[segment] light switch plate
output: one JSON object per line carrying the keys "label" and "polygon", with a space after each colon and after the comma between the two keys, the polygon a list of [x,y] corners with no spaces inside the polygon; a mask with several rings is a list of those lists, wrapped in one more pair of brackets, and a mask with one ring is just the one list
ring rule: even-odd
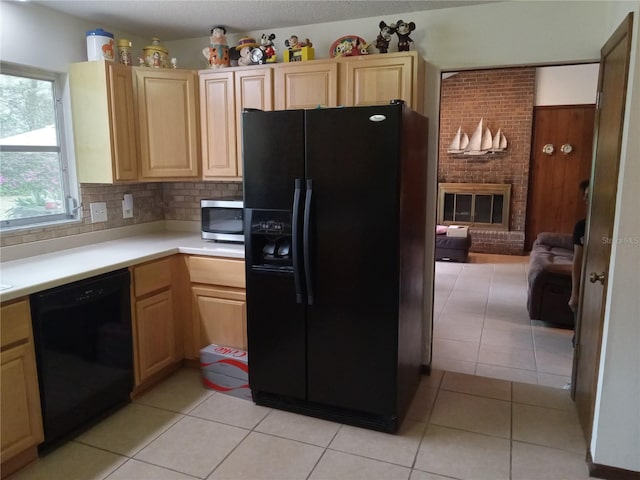
{"label": "light switch plate", "polygon": [[124,194],[122,203],[123,211],[123,218],[133,218],[133,195],[131,194]]}
{"label": "light switch plate", "polygon": [[90,203],[91,220],[93,222],[91,223],[104,222],[108,221],[107,209],[106,202],[95,202],[96,203]]}

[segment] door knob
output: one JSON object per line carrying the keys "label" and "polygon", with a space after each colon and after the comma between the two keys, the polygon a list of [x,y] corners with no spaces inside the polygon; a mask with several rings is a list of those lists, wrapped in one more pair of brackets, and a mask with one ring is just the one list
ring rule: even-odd
{"label": "door knob", "polygon": [[604,285],[605,275],[606,277],[605,272],[599,274],[595,272],[591,272],[589,278],[590,282],[593,283],[599,282]]}

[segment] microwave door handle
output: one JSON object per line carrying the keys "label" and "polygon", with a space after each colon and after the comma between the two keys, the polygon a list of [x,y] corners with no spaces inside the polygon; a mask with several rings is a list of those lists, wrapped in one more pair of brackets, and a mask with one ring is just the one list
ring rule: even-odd
{"label": "microwave door handle", "polygon": [[295,185],[293,201],[292,224],[292,253],[294,281],[296,296],[296,303],[301,304],[303,300],[302,295],[302,283],[300,263],[299,246],[300,227],[299,223],[300,213],[300,202],[302,187],[302,179],[295,179]]}
{"label": "microwave door handle", "polygon": [[310,229],[311,213],[311,205],[313,190],[313,183],[312,179],[306,179],[306,193],[305,200],[303,242],[305,276],[307,292],[307,305],[313,305],[314,300],[314,296],[311,276],[310,245],[311,240],[310,237],[311,233]]}

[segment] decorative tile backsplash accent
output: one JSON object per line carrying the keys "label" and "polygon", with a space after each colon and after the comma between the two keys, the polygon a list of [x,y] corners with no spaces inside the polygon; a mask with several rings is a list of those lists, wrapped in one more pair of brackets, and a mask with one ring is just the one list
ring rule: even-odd
{"label": "decorative tile backsplash accent", "polygon": [[[242,182],[166,182],[164,183],[153,183],[114,185],[81,184],[82,220],[78,222],[0,232],[0,246],[8,246],[68,236],[162,220],[200,221],[200,199],[207,198],[242,196]],[[108,222],[92,223],[89,204],[94,202],[107,202]],[[133,218],[124,219],[122,213],[122,200],[125,193],[133,194],[134,203]]]}
{"label": "decorative tile backsplash accent", "polygon": [[163,183],[164,203],[164,219],[168,220],[191,221],[200,221],[200,199],[231,197],[243,197],[242,182],[175,182],[177,183]]}

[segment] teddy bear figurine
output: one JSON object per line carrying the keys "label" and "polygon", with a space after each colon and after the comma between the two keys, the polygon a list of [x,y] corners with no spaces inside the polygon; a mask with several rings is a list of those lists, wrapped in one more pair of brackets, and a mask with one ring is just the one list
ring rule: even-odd
{"label": "teddy bear figurine", "polygon": [[413,42],[409,35],[415,28],[415,23],[411,22],[407,23],[402,20],[398,20],[396,24],[396,33],[398,37],[398,52],[406,51],[410,51],[410,47]]}
{"label": "teddy bear figurine", "polygon": [[382,20],[379,24],[380,31],[376,39],[375,47],[379,50],[380,53],[387,53],[391,38],[396,32],[396,24],[392,23],[388,25]]}
{"label": "teddy bear figurine", "polygon": [[210,45],[202,50],[202,54],[207,60],[209,68],[222,68],[230,66],[230,60],[229,47],[226,40],[226,29],[222,26],[216,26],[211,29]]}

